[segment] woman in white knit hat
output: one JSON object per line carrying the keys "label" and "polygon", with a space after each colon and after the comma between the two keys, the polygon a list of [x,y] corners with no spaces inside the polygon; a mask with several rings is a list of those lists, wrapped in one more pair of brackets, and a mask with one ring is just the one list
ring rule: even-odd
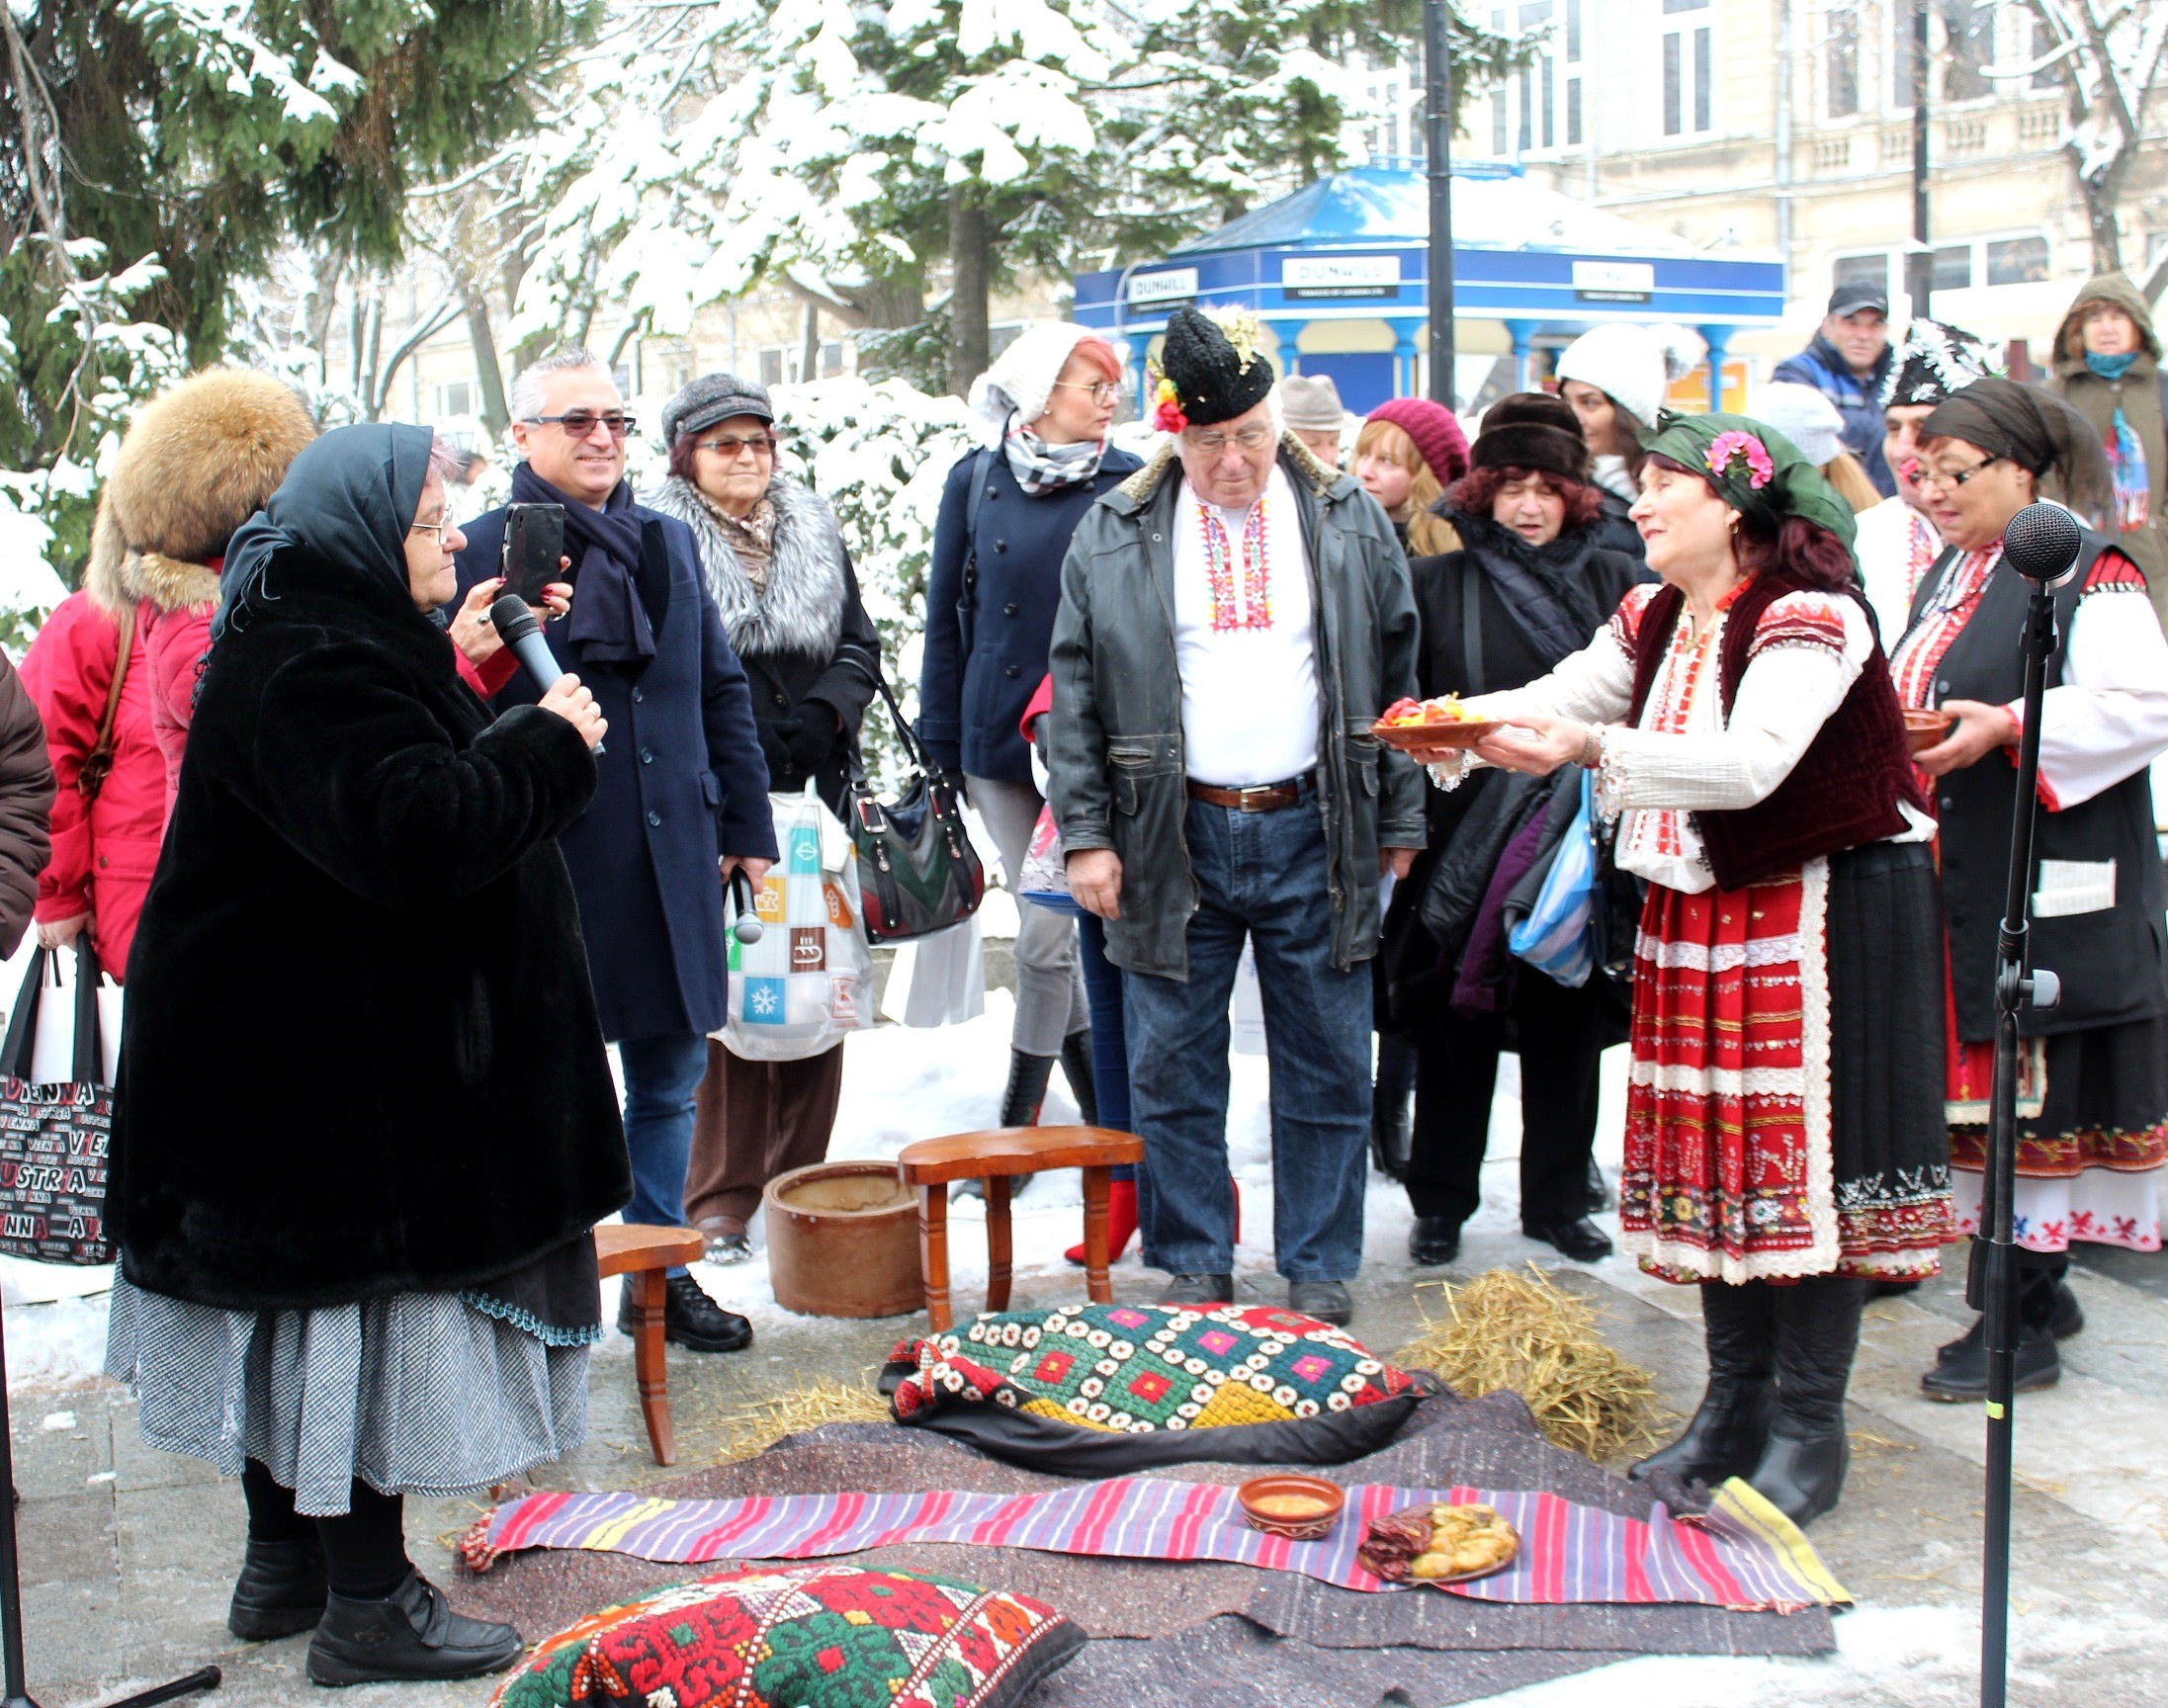
{"label": "woman in white knit hat", "polygon": [[1816,466],[1857,514],[1882,502],[1863,465],[1845,447],[1842,441],[1843,418],[1836,405],[1821,391],[1804,384],[1777,382],[1758,388],[1750,415],[1786,436],[1808,461]]}
{"label": "woman in white knit hat", "polygon": [[1653,427],[1664,402],[1669,376],[1666,344],[1657,332],[1644,326],[1608,323],[1589,331],[1566,348],[1555,367],[1562,394],[1578,415],[1593,459],[1592,477],[1596,484],[1630,503],[1638,497],[1643,434]]}

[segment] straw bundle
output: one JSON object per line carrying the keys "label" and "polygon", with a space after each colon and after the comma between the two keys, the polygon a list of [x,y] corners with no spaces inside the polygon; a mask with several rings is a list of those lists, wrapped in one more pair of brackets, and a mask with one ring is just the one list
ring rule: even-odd
{"label": "straw bundle", "polygon": [[1654,1378],[1616,1352],[1599,1333],[1596,1313],[1587,1302],[1556,1287],[1533,1262],[1523,1271],[1493,1269],[1460,1286],[1439,1282],[1445,1314],[1435,1317],[1425,1307],[1426,1332],[1398,1355],[1397,1363],[1433,1370],[1465,1399],[1507,1389],[1525,1401],[1545,1438],[1602,1464],[1655,1440]]}
{"label": "straw bundle", "polygon": [[758,1455],[783,1437],[830,1423],[862,1421],[885,1422],[893,1420],[889,1403],[873,1390],[831,1379],[820,1379],[790,1393],[765,1399],[721,1418],[725,1445],[714,1461],[718,1464],[736,1463]]}

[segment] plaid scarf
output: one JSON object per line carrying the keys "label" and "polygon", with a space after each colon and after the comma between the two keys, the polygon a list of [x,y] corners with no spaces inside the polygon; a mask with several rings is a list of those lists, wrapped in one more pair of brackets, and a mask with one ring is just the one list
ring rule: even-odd
{"label": "plaid scarf", "polygon": [[1014,478],[1027,495],[1036,497],[1091,480],[1096,475],[1107,445],[1105,440],[1051,446],[1017,420],[1004,436],[1002,447]]}

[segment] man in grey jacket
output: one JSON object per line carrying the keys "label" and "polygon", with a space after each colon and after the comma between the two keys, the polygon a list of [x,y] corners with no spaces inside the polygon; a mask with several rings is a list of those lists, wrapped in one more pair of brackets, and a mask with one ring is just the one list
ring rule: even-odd
{"label": "man in grey jacket", "polygon": [[1254,321],[1177,309],[1168,325],[1158,424],[1174,435],[1152,462],[1088,510],[1069,546],[1052,647],[1051,790],[1076,900],[1106,921],[1107,956],[1125,970],[1133,1118],[1147,1151],[1137,1192],[1146,1262],[1172,1273],[1165,1304],[1232,1302],[1234,1208],[1226,1146],[1230,995],[1246,937],[1255,947],[1271,1068],[1275,1258],[1294,1310],[1338,1324],[1350,1320],[1346,1281],[1359,1267],[1370,1100],[1371,958],[1377,946],[1379,873],[1405,870],[1426,838],[1421,772],[1367,732],[1379,710],[1414,691],[1419,629],[1405,562],[1385,514],[1358,486],[1281,432]]}

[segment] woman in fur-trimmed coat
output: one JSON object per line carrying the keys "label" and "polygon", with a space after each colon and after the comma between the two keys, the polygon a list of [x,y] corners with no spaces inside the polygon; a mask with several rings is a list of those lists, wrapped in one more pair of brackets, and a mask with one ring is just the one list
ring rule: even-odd
{"label": "woman in fur-trimmed coat", "polygon": [[[843,813],[847,763],[880,676],[879,640],[862,602],[838,525],[824,499],[774,472],[773,407],[763,386],[725,374],[691,382],[662,411],[672,478],[648,500],[651,509],[686,521],[698,540],[705,573],[731,641],[749,677],[752,705],[773,793],[800,793],[811,779],[832,812]],[[687,1218],[706,1235],[710,1259],[734,1263],[750,1257],[747,1224],[769,1178],[824,1158],[841,1087],[842,1046],[792,1063],[744,1061],[711,1038],[708,1069],[699,1091],[685,1198]]]}

